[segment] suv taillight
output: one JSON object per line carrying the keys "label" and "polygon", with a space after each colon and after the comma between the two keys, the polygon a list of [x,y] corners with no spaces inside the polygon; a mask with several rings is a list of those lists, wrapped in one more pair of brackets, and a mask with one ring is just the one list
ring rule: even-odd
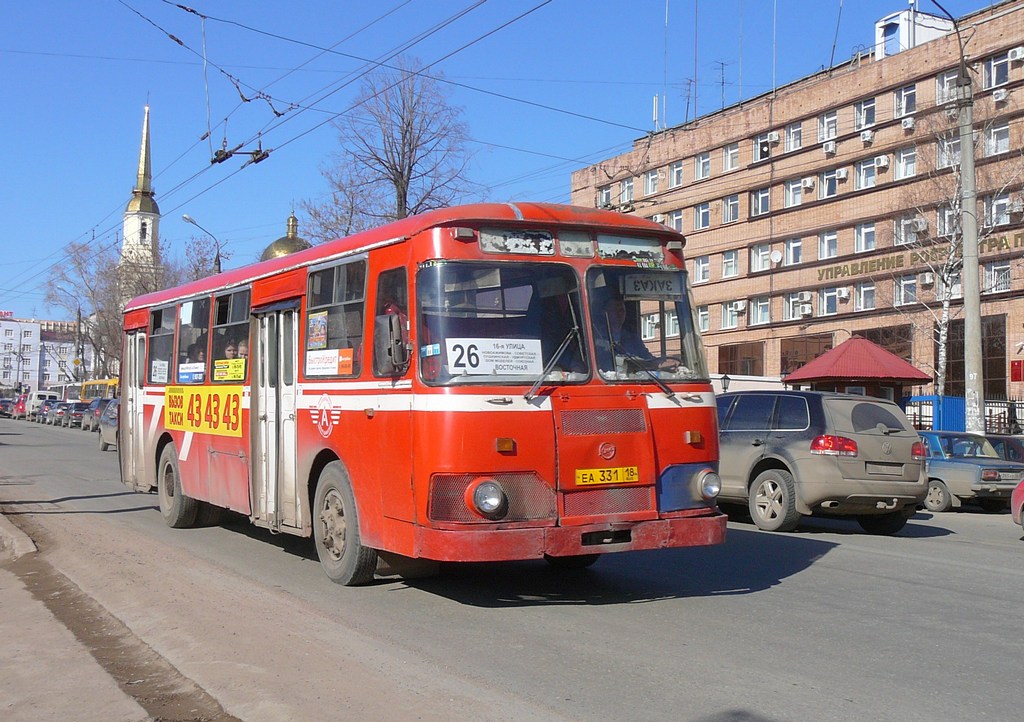
{"label": "suv taillight", "polygon": [[840,456],[857,456],[858,452],[858,448],[855,441],[845,437],[833,435],[820,435],[811,442],[810,451],[814,454]]}
{"label": "suv taillight", "polygon": [[913,444],[911,449],[912,459],[915,460],[925,460],[925,448],[923,442],[919,441]]}

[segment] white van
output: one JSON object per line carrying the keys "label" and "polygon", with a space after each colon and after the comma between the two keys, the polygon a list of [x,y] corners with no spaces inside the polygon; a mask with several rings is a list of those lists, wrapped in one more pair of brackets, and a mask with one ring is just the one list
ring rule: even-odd
{"label": "white van", "polygon": [[36,413],[44,400],[58,400],[59,396],[56,392],[48,391],[34,391],[29,394],[26,403],[26,408],[27,418],[31,420],[35,419]]}

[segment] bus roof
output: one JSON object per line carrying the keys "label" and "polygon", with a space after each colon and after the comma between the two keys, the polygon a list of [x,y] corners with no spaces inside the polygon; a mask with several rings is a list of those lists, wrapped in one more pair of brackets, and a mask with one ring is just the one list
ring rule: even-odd
{"label": "bus roof", "polygon": [[647,235],[668,235],[685,243],[683,235],[664,225],[642,218],[613,211],[578,206],[532,203],[486,203],[463,205],[431,211],[287,255],[256,263],[182,285],[137,297],[126,305],[125,312],[171,302],[178,299],[210,292],[219,288],[245,284],[260,278],[393,242],[400,242],[432,227],[457,225],[461,223],[496,222],[520,226],[536,225],[550,222],[582,227],[614,227],[625,232],[635,232]]}

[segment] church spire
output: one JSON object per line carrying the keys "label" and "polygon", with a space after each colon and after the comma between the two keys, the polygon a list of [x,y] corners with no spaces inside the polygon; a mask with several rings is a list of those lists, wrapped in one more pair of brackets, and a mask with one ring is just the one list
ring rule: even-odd
{"label": "church spire", "polygon": [[126,209],[126,213],[141,212],[159,215],[159,210],[154,198],[154,193],[152,187],[152,175],[150,146],[149,113],[150,109],[147,103],[145,108],[142,132],[142,138],[136,184],[132,192],[132,196]]}

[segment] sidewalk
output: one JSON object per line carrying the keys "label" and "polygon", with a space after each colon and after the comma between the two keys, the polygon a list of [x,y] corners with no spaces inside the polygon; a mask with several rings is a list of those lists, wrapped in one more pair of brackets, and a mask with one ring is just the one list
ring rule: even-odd
{"label": "sidewalk", "polygon": [[111,720],[138,721],[150,719],[146,711],[121,689],[70,631],[54,617],[43,602],[33,597],[19,576],[31,561],[37,550],[32,540],[0,513],[0,717],[7,722],[32,722],[73,720],[104,722]]}

